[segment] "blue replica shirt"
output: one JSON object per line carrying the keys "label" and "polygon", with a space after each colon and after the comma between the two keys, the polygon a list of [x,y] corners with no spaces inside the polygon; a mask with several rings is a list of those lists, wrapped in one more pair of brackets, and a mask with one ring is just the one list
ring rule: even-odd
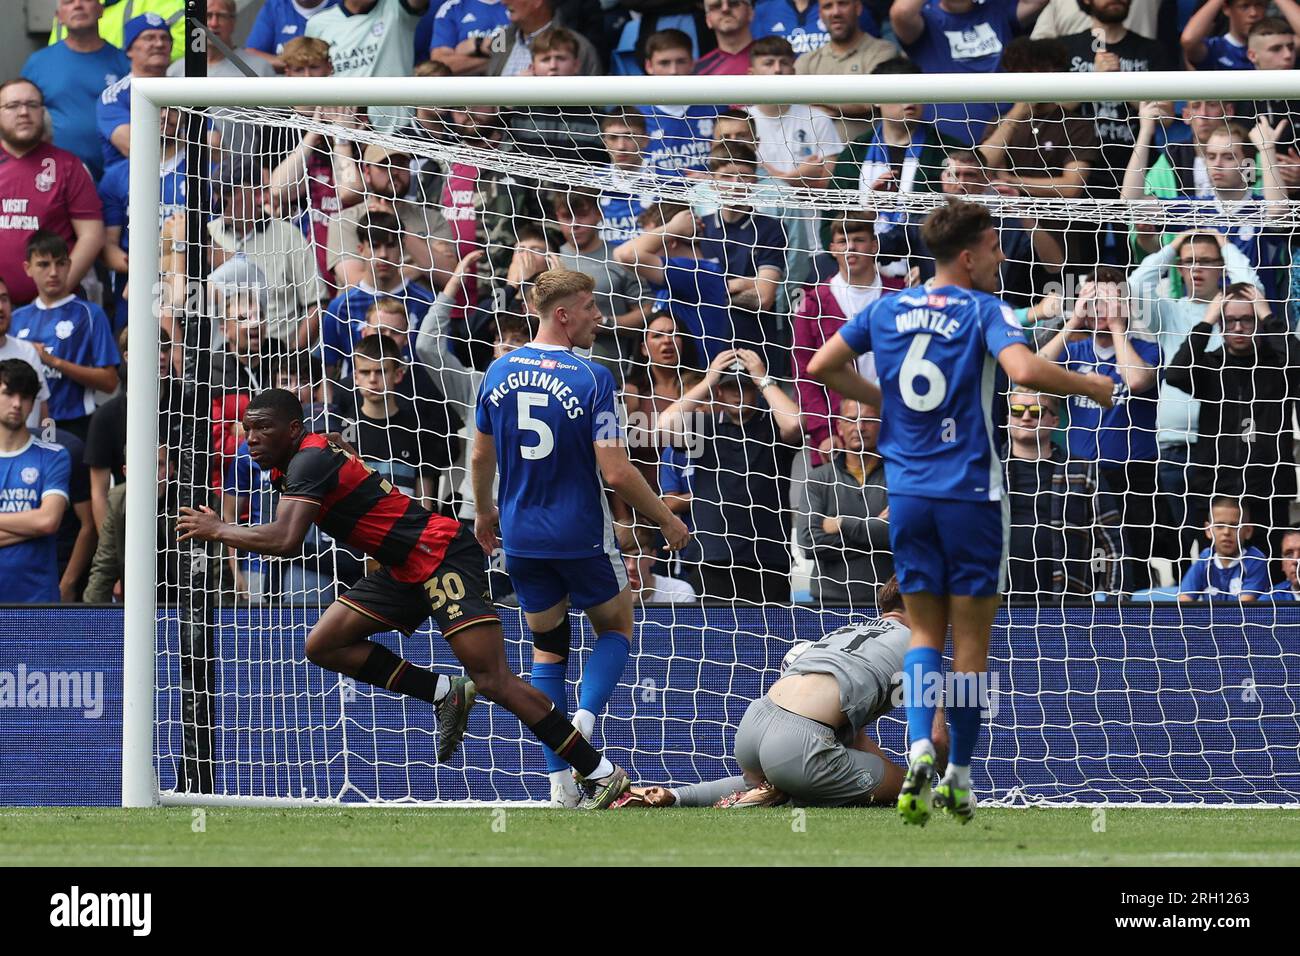
{"label": "blue replica shirt", "polygon": [[703,170],[712,142],[713,124],[722,107],[712,106],[666,107],[656,106],[640,106],[639,110],[645,117],[648,138],[647,163],[655,172],[671,175],[681,175],[685,169]]}
{"label": "blue replica shirt", "polygon": [[[69,500],[70,456],[65,448],[31,439],[19,452],[0,453],[0,513],[15,513],[38,510],[47,495],[59,495]],[[0,579],[5,583],[5,600],[20,603],[57,603],[60,599],[56,533],[0,547]]]}
{"label": "blue replica shirt", "polygon": [[[427,59],[433,49],[446,47],[454,50],[458,44],[469,38],[491,37],[503,32],[510,23],[505,3],[500,0],[446,0],[440,4],[435,0],[429,12],[424,15],[417,31],[417,59]],[[427,30],[427,39],[422,43],[421,38]]]}
{"label": "blue replica shirt", "polygon": [[111,143],[111,133],[121,125],[130,125],[130,89],[131,77],[129,73],[103,90],[96,106],[96,123],[101,151],[103,169],[108,172],[116,163],[125,163],[128,159]]}
{"label": "blue replica shirt", "polygon": [[[756,39],[772,36],[784,37],[791,45],[796,56],[815,50],[829,42],[829,35],[820,16],[819,3],[812,2],[802,14],[791,0],[759,0],[755,7],[750,33]],[[862,31],[878,37],[882,34],[871,12],[864,3],[859,22]]]}
{"label": "blue replica shirt", "polygon": [[1214,71],[1231,70],[1251,70],[1255,68],[1248,58],[1246,45],[1239,45],[1227,34],[1209,37],[1205,42],[1207,50],[1206,57],[1194,68],[1200,70]]}
{"label": "blue replica shirt", "polygon": [[763,342],[763,333],[754,314],[730,309],[726,275],[720,263],[713,260],[673,257],[665,260],[666,287],[654,291],[656,309],[666,310],[688,329],[701,353],[701,360],[706,367],[719,352],[736,346],[755,347]]}
{"label": "blue replica shirt", "polygon": [[[112,334],[110,321],[100,306],[70,295],[47,307],[39,299],[13,312],[10,334],[30,342],[41,342],[53,356],[81,365],[99,368],[119,365],[121,358]],[[50,394],[48,405],[50,416],[56,421],[76,420],[92,413],[96,407],[90,390],[46,366],[44,371]]]}
{"label": "blue replica shirt", "polygon": [[390,293],[381,293],[367,285],[354,286],[332,299],[322,314],[321,327],[325,364],[335,364],[350,360],[355,346],[361,339],[367,312],[379,297],[395,298],[403,302],[409,318],[410,346],[414,348],[416,334],[436,295],[432,291],[413,281],[405,284],[400,290]]}
{"label": "blue replica shirt", "polygon": [[891,493],[938,499],[997,501],[1003,496],[1002,470],[996,447],[992,416],[997,355],[1008,346],[1028,344],[1013,311],[995,296],[950,285],[928,290],[921,288],[881,297],[848,322],[838,333],[857,354],[873,352],[883,394],[882,426],[878,447],[886,463],[886,481]]}
{"label": "blue replica shirt", "polygon": [[479,432],[494,436],[500,480],[498,495],[502,543],[507,556],[566,559],[587,558],[617,549],[593,442],[621,438],[622,428],[615,402],[615,380],[606,368],[559,347],[528,344],[494,361],[486,372],[477,401],[476,421]]}
{"label": "blue replica shirt", "polygon": [[[949,13],[940,6],[938,0],[929,0],[921,12],[926,28],[915,42],[904,46],[904,50],[924,73],[991,73],[997,70],[1005,45],[1021,30],[1016,14],[1017,0],[987,0],[964,14]],[[986,124],[995,120],[1000,113],[996,104],[956,104],[937,104],[927,108],[927,118],[937,120],[937,133],[955,138],[967,145],[982,142]]]}
{"label": "blue replica shirt", "polygon": [[[1092,336],[1082,340],[1067,344],[1064,364],[1071,370],[1082,374],[1099,373],[1115,381],[1113,406],[1106,410],[1086,396],[1074,395],[1069,397],[1069,426],[1067,430],[1067,444],[1071,457],[1087,461],[1098,461],[1102,467],[1113,467],[1131,461],[1149,461],[1157,458],[1156,417],[1160,378],[1145,392],[1133,396],[1123,383],[1118,369],[1114,350],[1099,351]],[[1160,349],[1156,343],[1130,337],[1129,341],[1143,362],[1159,371],[1161,365]]]}
{"label": "blue replica shirt", "polygon": [[257,15],[246,42],[247,47],[266,53],[279,55],[288,41],[304,35],[308,19],[338,4],[341,0],[326,0],[305,13],[290,0],[265,0]]}
{"label": "blue replica shirt", "polygon": [[[601,182],[598,202],[601,213],[600,236],[608,248],[612,249],[643,232],[637,220],[647,210],[658,203],[661,199],[653,188],[634,188],[638,186],[647,187],[643,182],[639,184],[623,178],[618,171],[611,171],[609,178]],[[664,177],[656,172],[653,178],[654,182],[659,182]]]}
{"label": "blue replica shirt", "polygon": [[1204,549],[1185,574],[1180,584],[1179,593],[1196,595],[1201,600],[1220,598],[1235,598],[1249,594],[1266,600],[1272,588],[1268,568],[1268,560],[1262,552],[1253,546],[1245,547],[1240,556],[1230,562],[1227,567],[1221,567],[1212,545]]}
{"label": "blue replica shirt", "polygon": [[[129,163],[116,163],[101,179],[98,190],[103,207],[103,220],[106,227],[120,226],[122,230],[119,244],[124,251],[129,250]],[[185,163],[182,157],[177,164],[162,170],[160,185],[160,206],[159,225],[172,215],[185,210]]]}
{"label": "blue replica shirt", "polygon": [[76,154],[87,167],[94,179],[99,180],[104,170],[104,155],[100,144],[96,119],[96,109],[102,92],[130,72],[130,61],[120,49],[108,43],[93,53],[81,53],[71,50],[65,40],[32,53],[25,64],[20,75],[36,84],[41,90],[52,120],[55,145]]}
{"label": "blue replica shirt", "polygon": [[649,195],[636,196],[612,191],[601,192],[599,202],[602,218],[600,226],[600,236],[607,248],[611,250],[626,241],[640,234],[642,230],[638,223],[639,217],[655,203],[656,197]]}
{"label": "blue replica shirt", "polygon": [[1300,601],[1300,593],[1293,589],[1289,581],[1284,580],[1275,585],[1266,599],[1271,601],[1278,602]]}

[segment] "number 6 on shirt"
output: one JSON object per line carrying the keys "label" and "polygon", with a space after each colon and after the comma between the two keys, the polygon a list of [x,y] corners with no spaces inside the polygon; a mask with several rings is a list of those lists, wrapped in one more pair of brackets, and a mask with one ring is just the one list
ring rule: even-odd
{"label": "number 6 on shirt", "polygon": [[[906,353],[900,369],[899,382],[900,395],[907,407],[919,412],[927,412],[939,406],[947,395],[947,381],[939,365],[923,357],[933,336],[929,333],[919,333],[914,336]],[[928,390],[923,394],[915,391],[913,384],[918,377],[928,383]]]}

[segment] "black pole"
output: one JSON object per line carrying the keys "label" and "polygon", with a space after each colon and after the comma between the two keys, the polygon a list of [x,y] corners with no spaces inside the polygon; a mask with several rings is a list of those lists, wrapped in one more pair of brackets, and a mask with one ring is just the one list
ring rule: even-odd
{"label": "black pole", "polygon": [[[182,380],[185,386],[180,419],[173,434],[178,434],[180,504],[189,507],[213,505],[209,479],[210,409],[210,328],[205,295],[207,225],[212,211],[205,115],[201,110],[186,110],[178,133],[185,136],[186,292],[181,318],[184,341]],[[213,660],[212,617],[214,592],[218,584],[209,543],[192,540],[181,556],[178,579],[178,609],[183,751],[184,759],[176,771],[179,792],[213,793],[211,676]],[[206,34],[207,0],[186,0],[185,77],[204,77],[207,73]]]}

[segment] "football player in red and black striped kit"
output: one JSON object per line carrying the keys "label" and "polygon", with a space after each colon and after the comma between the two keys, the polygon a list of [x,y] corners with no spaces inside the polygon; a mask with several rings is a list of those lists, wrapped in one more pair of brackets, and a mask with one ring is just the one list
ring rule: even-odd
{"label": "football player in red and black striped kit", "polygon": [[[177,523],[181,541],[196,538],[266,555],[296,556],[313,521],[330,536],[371,557],[380,565],[326,609],[307,637],[305,654],[316,665],[434,704],[439,717],[439,761],[449,758],[461,741],[475,697],[480,694],[514,712],[541,741],[570,763],[592,788],[582,808],[604,809],[629,787],[628,775],[595,750],[543,693],[513,674],[506,665],[502,627],[489,597],[484,553],[473,535],[454,520],[430,512],[396,489],[339,443],[304,429],[302,403],[290,392],[276,388],[256,395],[246,408],[243,421],[250,457],[269,474],[280,497],[273,522],[246,528],[225,523],[209,508],[182,508]],[[431,614],[469,676],[452,678],[413,666],[370,636],[395,629],[411,635]]]}

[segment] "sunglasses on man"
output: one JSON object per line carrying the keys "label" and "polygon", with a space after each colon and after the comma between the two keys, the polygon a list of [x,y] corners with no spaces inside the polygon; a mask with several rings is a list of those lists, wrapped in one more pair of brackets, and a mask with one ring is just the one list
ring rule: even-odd
{"label": "sunglasses on man", "polygon": [[1021,404],[1010,404],[1009,409],[1012,416],[1018,418],[1023,416],[1027,412],[1035,419],[1040,418],[1045,411],[1050,412],[1053,410],[1040,404],[1033,404],[1029,405]]}

